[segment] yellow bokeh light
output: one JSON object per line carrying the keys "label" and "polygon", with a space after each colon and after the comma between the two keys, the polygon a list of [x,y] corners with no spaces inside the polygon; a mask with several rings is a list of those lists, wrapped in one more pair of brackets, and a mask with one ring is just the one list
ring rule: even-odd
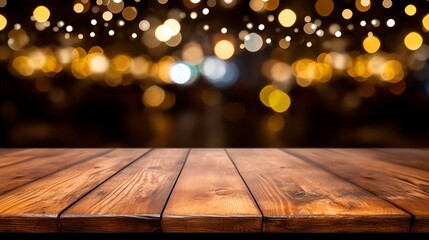
{"label": "yellow bokeh light", "polygon": [[278,19],[281,25],[285,27],[291,27],[296,21],[297,17],[294,11],[290,9],[285,9],[281,11],[278,17]]}
{"label": "yellow bokeh light", "polygon": [[233,45],[230,41],[226,40],[222,40],[218,42],[217,42],[214,48],[214,51],[217,57],[218,57],[225,60],[231,58],[233,55],[235,51],[235,49]]}
{"label": "yellow bokeh light", "polygon": [[277,89],[278,90],[275,90],[269,94],[268,98],[270,106],[275,112],[281,113],[286,111],[290,106],[291,102],[290,97],[286,93],[282,91]]}
{"label": "yellow bokeh light", "polygon": [[42,22],[42,23],[47,21],[48,20],[50,16],[50,12],[48,8],[44,6],[38,6],[38,7],[34,9],[33,13],[34,19],[38,22]]}
{"label": "yellow bokeh light", "polygon": [[4,16],[0,14],[0,31],[4,29],[5,28],[7,24],[7,20]]}
{"label": "yellow bokeh light", "polygon": [[163,102],[165,98],[165,91],[161,88],[157,86],[151,86],[144,92],[143,97],[142,99],[144,104],[149,107],[156,107],[160,106]]}
{"label": "yellow bokeh light", "polygon": [[315,6],[317,13],[321,16],[329,16],[332,12],[334,8],[334,4],[333,0],[317,0],[315,4]]}
{"label": "yellow bokeh light", "polygon": [[369,53],[374,53],[378,51],[380,47],[381,44],[379,39],[377,37],[373,36],[368,36],[368,37],[364,39],[363,44],[363,48]]}
{"label": "yellow bokeh light", "polygon": [[422,19],[422,23],[425,31],[429,31],[429,14],[428,14]]}
{"label": "yellow bokeh light", "polygon": [[404,10],[405,12],[408,16],[412,16],[416,14],[417,9],[414,5],[410,4],[406,6]]}
{"label": "yellow bokeh light", "polygon": [[411,32],[405,37],[404,42],[406,47],[410,50],[416,50],[420,48],[423,42],[423,38],[422,37],[419,33],[415,32]]}
{"label": "yellow bokeh light", "polygon": [[269,99],[269,95],[275,90],[277,90],[278,89],[271,85],[267,85],[261,90],[259,96],[261,101],[265,106],[270,107]]}

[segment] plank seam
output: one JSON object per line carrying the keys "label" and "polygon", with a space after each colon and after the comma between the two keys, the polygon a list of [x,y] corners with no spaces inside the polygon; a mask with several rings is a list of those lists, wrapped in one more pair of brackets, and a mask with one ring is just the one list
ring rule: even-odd
{"label": "plank seam", "polygon": [[353,185],[358,187],[367,192],[389,203],[399,209],[403,211],[411,216],[410,221],[409,231],[411,234],[412,230],[412,229],[415,219],[416,216],[407,210],[396,204],[392,202],[384,197],[380,196],[374,192],[363,187],[347,179],[340,176],[326,168],[322,165],[311,159],[298,153],[285,149],[281,149],[282,151],[306,162],[310,164],[339,178]]}
{"label": "plank seam", "polygon": [[162,221],[164,214],[165,209],[169,201],[173,191],[174,190],[179,178],[181,178],[180,177],[188,159],[191,151],[191,149],[189,148],[187,153],[184,157],[185,160],[177,176],[169,194],[161,212],[160,219],[160,224],[161,232],[163,232],[163,226]]}
{"label": "plank seam", "polygon": [[259,205],[249,187],[247,183],[244,179],[241,173],[238,168],[233,159],[225,148],[223,149],[226,154],[234,166],[239,175],[244,183],[247,189],[251,196],[253,201],[257,207],[259,211],[260,212],[262,217],[261,228],[261,232],[264,232],[264,223],[265,217],[262,211],[262,210]]}
{"label": "plank seam", "polygon": [[[116,175],[129,166],[137,161],[150,152],[152,152],[152,149],[151,149],[146,152],[140,155],[130,162],[113,174],[94,187],[86,193],[84,194],[75,201],[71,203],[61,211],[58,213],[57,218],[57,228],[58,232],[62,232],[61,221],[61,215],[71,207],[86,196],[92,192],[100,186]],[[113,149],[108,152],[114,151],[114,149]],[[98,155],[99,156],[102,154]]]}
{"label": "plank seam", "polygon": [[[23,184],[18,186],[15,188],[2,192],[0,195],[3,195],[9,192],[20,188],[34,182],[49,176],[61,171],[65,169],[63,166],[62,168],[58,169],[55,171],[48,173],[48,174],[32,180]],[[83,159],[72,164],[67,167],[68,168],[72,167],[76,165],[89,160],[89,159],[103,155],[113,150],[107,150],[84,158]],[[38,157],[33,158],[35,159],[40,158]],[[43,156],[46,157],[52,157],[50,156]],[[39,157],[41,158],[43,158],[43,157]],[[30,160],[32,159],[27,159]],[[26,159],[25,161],[27,161]]]}

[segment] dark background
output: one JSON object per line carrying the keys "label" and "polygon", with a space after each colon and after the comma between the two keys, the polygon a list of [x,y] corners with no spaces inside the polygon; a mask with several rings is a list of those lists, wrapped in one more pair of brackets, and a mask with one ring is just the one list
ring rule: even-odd
{"label": "dark background", "polygon": [[[404,80],[408,88],[400,95],[392,94],[387,85],[377,85],[373,96],[359,98],[357,106],[347,104],[347,96],[358,91],[362,84],[347,76],[336,76],[329,83],[318,84],[305,88],[294,85],[288,93],[293,105],[283,114],[284,126],[280,131],[272,131],[267,126],[268,119],[275,113],[259,101],[259,90],[270,82],[260,74],[261,66],[275,47],[268,47],[256,53],[241,53],[231,59],[240,67],[240,75],[234,86],[217,89],[200,76],[192,86],[167,85],[162,87],[176,94],[176,103],[169,111],[146,107],[141,100],[143,91],[139,84],[121,85],[114,88],[102,83],[76,79],[68,72],[64,71],[53,77],[42,77],[49,87],[47,91],[42,92],[37,89],[34,78],[24,78],[10,72],[10,59],[0,61],[0,147],[7,147],[429,147],[429,69],[427,62],[423,69],[416,72],[409,70]],[[7,46],[7,32],[12,29],[14,23],[20,23],[30,36],[32,46],[50,46],[54,47],[79,46],[87,49],[95,45],[103,46],[106,54],[112,56],[118,53],[126,53],[133,57],[148,52],[140,41],[131,41],[126,36],[136,31],[139,21],[148,15],[165,16],[168,9],[177,8],[190,12],[181,1],[170,1],[162,6],[155,1],[125,2],[140,7],[137,19],[118,31],[115,38],[109,38],[103,28],[93,29],[89,22],[94,16],[90,13],[78,15],[72,11],[72,1],[10,1],[0,11],[8,20],[8,25],[0,34],[0,45]],[[424,38],[424,43],[428,43],[428,34],[421,31],[421,19],[428,12],[429,2],[423,1],[394,1],[394,7],[385,10],[381,5],[381,1],[372,1],[374,5],[368,12],[360,13],[354,7],[354,1],[335,1],[335,11],[328,17],[322,17],[325,27],[334,22],[346,26],[341,16],[342,9],[349,8],[355,12],[351,22],[356,26],[356,31],[343,31],[343,37],[347,42],[346,52],[364,52],[360,42],[369,30],[357,27],[361,19],[379,18],[383,25],[375,30],[382,43],[382,50],[389,53],[398,52],[398,46],[402,44],[402,33],[418,30]],[[265,18],[268,13],[254,13],[248,6],[247,1],[240,1],[233,9],[225,9],[219,6],[209,10],[212,12],[201,20],[210,24],[213,32],[198,32],[199,23],[185,18],[182,25],[184,38],[178,47],[169,49],[164,55],[172,54],[189,40],[204,41],[211,38],[218,26],[228,26],[228,32],[237,33],[246,26],[241,19],[245,16],[255,22]],[[87,39],[77,44],[60,42],[53,31],[36,31],[30,19],[33,8],[43,4],[51,9],[50,21],[54,23],[64,18],[78,31],[85,33],[96,30],[97,38]],[[314,36],[309,37],[300,32],[294,36],[292,46],[285,50],[291,61],[306,57],[314,58],[323,51],[323,43],[328,37],[319,39]],[[305,15],[317,16],[314,10],[314,1],[281,1],[279,10],[288,7],[296,11],[301,22]],[[221,94],[221,101],[213,106],[205,104],[201,97],[205,91],[213,91]],[[414,3],[418,10],[414,17],[406,17],[403,10],[407,3]],[[277,40],[281,34],[274,31],[277,26],[267,26],[266,34]],[[386,28],[384,22],[391,17],[395,17],[396,25],[393,29]],[[313,39],[313,45],[311,49],[305,47],[305,38]],[[64,97],[60,101],[52,101],[59,90]],[[156,60],[163,56],[152,56]]]}

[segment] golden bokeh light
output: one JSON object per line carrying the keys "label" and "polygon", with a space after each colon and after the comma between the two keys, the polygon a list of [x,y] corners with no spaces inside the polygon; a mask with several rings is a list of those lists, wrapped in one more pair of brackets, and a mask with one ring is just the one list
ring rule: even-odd
{"label": "golden bokeh light", "polygon": [[4,29],[5,28],[7,24],[7,20],[4,16],[0,14],[0,31]]}
{"label": "golden bokeh light", "polygon": [[425,31],[429,31],[429,14],[427,14],[422,20],[423,27]]}
{"label": "golden bokeh light", "polygon": [[381,43],[379,39],[377,37],[373,36],[369,36],[365,38],[363,42],[363,48],[364,48],[366,52],[370,53],[374,53],[378,51],[381,45]]}
{"label": "golden bokeh light", "polygon": [[182,53],[182,58],[183,60],[192,64],[197,64],[201,62],[204,56],[204,53],[200,44],[196,42],[188,42],[184,47]]}
{"label": "golden bokeh light", "polygon": [[422,37],[419,33],[415,32],[411,32],[405,37],[404,42],[405,46],[410,50],[416,50],[420,48],[423,42],[423,38]]}
{"label": "golden bokeh light", "polygon": [[342,12],[342,17],[347,20],[352,18],[353,14],[353,12],[349,9],[344,9]]}
{"label": "golden bokeh light", "polygon": [[121,12],[123,10],[124,6],[124,1],[116,1],[118,2],[112,1],[106,1],[108,2],[107,7],[109,11],[116,14]]}
{"label": "golden bokeh light", "polygon": [[23,76],[27,76],[27,77],[32,75],[35,69],[34,64],[29,57],[23,56],[19,56],[15,58],[12,63],[12,67],[20,74]]}
{"label": "golden bokeh light", "polygon": [[356,0],[355,2],[355,6],[360,12],[364,12],[368,11],[371,7],[371,1],[369,0]]}
{"label": "golden bokeh light", "polygon": [[278,20],[282,26],[287,27],[291,27],[296,21],[297,17],[294,11],[290,9],[283,9],[278,16]]}
{"label": "golden bokeh light", "polygon": [[263,0],[264,8],[269,11],[273,11],[277,9],[279,5],[279,0]]}
{"label": "golden bokeh light", "polygon": [[124,73],[128,72],[130,68],[132,63],[131,64],[132,59],[129,56],[121,54],[116,56],[112,59],[112,61],[111,66],[112,64],[112,69],[119,72]]}
{"label": "golden bokeh light", "polygon": [[329,16],[332,12],[334,9],[334,4],[333,0],[317,0],[315,4],[315,8],[317,12],[320,16]]}
{"label": "golden bokeh light", "polygon": [[261,101],[265,106],[270,107],[269,99],[269,95],[275,90],[277,90],[277,88],[272,85],[267,85],[261,90],[259,96]]}
{"label": "golden bokeh light", "polygon": [[215,44],[214,51],[216,55],[218,58],[226,60],[230,58],[234,55],[235,50],[234,46],[230,41],[226,40],[221,40]]}
{"label": "golden bokeh light", "polygon": [[124,19],[130,21],[134,20],[137,16],[137,9],[135,7],[127,6],[129,7],[125,7],[122,12],[122,15]]}
{"label": "golden bokeh light", "polygon": [[416,14],[417,10],[417,9],[414,5],[410,4],[406,6],[404,10],[407,15],[410,16],[414,16]]}
{"label": "golden bokeh light", "polygon": [[281,113],[287,111],[290,106],[291,102],[290,98],[288,94],[278,89],[273,91],[269,94],[268,99],[270,106],[275,112]]}
{"label": "golden bokeh light", "polygon": [[84,10],[84,5],[81,3],[77,3],[73,6],[73,10],[77,13],[82,13]]}
{"label": "golden bokeh light", "polygon": [[43,6],[39,6],[35,8],[33,12],[34,19],[38,22],[42,22],[41,23],[45,22],[49,19],[50,15],[50,11],[47,7]]}
{"label": "golden bokeh light", "polygon": [[151,86],[144,92],[143,97],[142,99],[144,104],[149,107],[156,107],[160,106],[163,102],[165,98],[165,91],[161,88],[157,86]]}
{"label": "golden bokeh light", "polygon": [[264,10],[264,1],[262,0],[251,0],[249,3],[250,8],[254,11],[256,12],[260,12]]}

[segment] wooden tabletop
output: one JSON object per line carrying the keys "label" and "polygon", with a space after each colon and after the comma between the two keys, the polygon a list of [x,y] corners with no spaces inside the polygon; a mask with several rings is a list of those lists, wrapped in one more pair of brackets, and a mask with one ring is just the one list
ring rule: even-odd
{"label": "wooden tabletop", "polygon": [[286,149],[223,149],[219,148],[201,149],[146,149],[142,148],[118,149],[56,149],[47,148],[19,149],[0,149],[0,233],[11,232],[141,232],[209,232],[252,233],[261,232],[300,233],[324,232],[329,233],[386,233],[429,232],[429,149],[307,149],[290,148]]}

